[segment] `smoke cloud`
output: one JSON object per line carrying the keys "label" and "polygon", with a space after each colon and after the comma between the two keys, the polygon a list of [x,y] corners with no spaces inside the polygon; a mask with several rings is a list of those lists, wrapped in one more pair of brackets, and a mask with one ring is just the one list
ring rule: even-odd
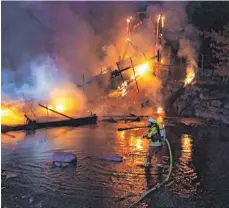
{"label": "smoke cloud", "polygon": [[[164,33],[165,41],[175,42],[179,42],[178,56],[187,57],[187,62],[195,68],[196,64],[198,45],[197,37],[192,34],[196,31],[192,26],[188,24],[187,17],[185,10],[185,3],[173,2],[164,2],[160,4],[155,3],[147,7],[146,11],[149,18],[143,20],[142,24],[133,31],[133,25],[137,24],[140,20],[136,13],[142,2],[21,2],[3,2],[2,17],[3,22],[2,47],[2,90],[3,100],[9,98],[14,100],[21,98],[21,93],[24,92],[28,98],[32,98],[40,100],[53,100],[64,91],[69,93],[76,97],[79,109],[86,107],[86,99],[91,101],[91,98],[106,95],[109,82],[109,78],[101,79],[102,84],[96,84],[90,89],[85,89],[83,94],[82,89],[78,89],[76,86],[83,83],[83,76],[86,81],[91,77],[101,72],[101,68],[108,67],[112,69],[116,69],[116,62],[123,56],[127,46],[126,35],[126,17],[133,16],[132,28],[130,37],[133,45],[128,47],[125,58],[132,57],[145,62],[145,55],[147,58],[155,56],[155,23],[158,13],[162,12],[165,17],[165,22]],[[141,92],[134,101],[136,106],[135,111],[142,111],[140,104],[150,99],[155,106],[162,105],[162,99],[160,91],[162,86],[160,77],[154,77],[149,73],[145,79],[139,79],[138,83]],[[123,98],[123,102],[130,100],[130,96],[137,96],[130,93],[130,95]],[[115,101],[119,107],[118,98]],[[126,106],[124,112],[130,109]],[[61,93],[57,89],[62,90]]]}

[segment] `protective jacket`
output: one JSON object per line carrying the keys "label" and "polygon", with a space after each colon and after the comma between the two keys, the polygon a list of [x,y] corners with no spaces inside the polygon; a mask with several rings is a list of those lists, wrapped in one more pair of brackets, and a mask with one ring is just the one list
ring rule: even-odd
{"label": "protective jacket", "polygon": [[156,124],[153,124],[150,128],[146,136],[147,138],[152,140],[152,142],[158,142],[165,141],[166,137],[164,125],[163,124],[159,124],[159,126],[156,122]]}

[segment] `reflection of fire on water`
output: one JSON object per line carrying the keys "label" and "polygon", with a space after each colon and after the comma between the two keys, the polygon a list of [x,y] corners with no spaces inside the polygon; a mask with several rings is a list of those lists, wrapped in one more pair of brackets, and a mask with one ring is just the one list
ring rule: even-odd
{"label": "reflection of fire on water", "polygon": [[137,150],[142,150],[143,149],[142,140],[141,138],[136,138],[136,141],[135,146]]}
{"label": "reflection of fire on water", "polygon": [[183,137],[181,139],[182,147],[182,151],[181,156],[184,161],[189,162],[191,160],[192,156],[192,140],[190,135],[185,134],[181,136]]}

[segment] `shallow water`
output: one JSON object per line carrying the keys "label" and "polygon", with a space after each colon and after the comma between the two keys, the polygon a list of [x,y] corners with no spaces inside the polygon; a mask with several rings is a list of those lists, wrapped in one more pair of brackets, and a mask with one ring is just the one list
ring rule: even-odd
{"label": "shallow water", "polygon": [[[124,131],[120,132],[116,131],[117,127],[127,126],[127,124],[112,124],[99,122],[97,126],[90,126],[74,128],[57,128],[38,130],[34,134],[28,135],[24,132],[12,132],[7,135],[2,135],[2,166],[3,172],[7,171],[19,173],[18,177],[6,180],[2,176],[2,204],[11,207],[47,207],[126,207],[136,200],[142,193],[162,180],[168,172],[168,164],[163,173],[159,173],[154,167],[149,171],[146,172],[141,166],[144,162],[145,155],[148,145],[148,141],[140,138],[146,131],[146,129],[132,130]],[[194,195],[200,185],[200,179],[203,174],[198,169],[200,161],[193,159],[193,153],[195,149],[195,139],[198,135],[195,128],[190,130],[180,125],[180,127],[170,127],[166,130],[172,147],[174,159],[174,166],[168,189],[177,195],[188,197]],[[52,156],[53,152],[58,150],[65,151],[71,151],[77,155],[77,166],[69,165],[66,169],[52,167]],[[118,163],[99,160],[100,156],[110,156],[117,155],[124,157],[123,163]],[[155,165],[155,157],[151,162]],[[168,155],[167,151],[164,151],[164,155]]]}

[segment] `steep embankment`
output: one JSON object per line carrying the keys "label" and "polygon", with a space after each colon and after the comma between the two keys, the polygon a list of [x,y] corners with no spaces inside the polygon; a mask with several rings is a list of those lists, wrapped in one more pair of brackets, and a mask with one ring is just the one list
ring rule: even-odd
{"label": "steep embankment", "polygon": [[[229,83],[216,83],[218,82],[205,83],[200,81],[196,81],[198,82],[189,87],[174,103],[172,107],[174,112],[179,116],[196,117],[210,119],[214,119],[214,120],[229,124]],[[169,93],[172,94],[178,89],[172,88]]]}

